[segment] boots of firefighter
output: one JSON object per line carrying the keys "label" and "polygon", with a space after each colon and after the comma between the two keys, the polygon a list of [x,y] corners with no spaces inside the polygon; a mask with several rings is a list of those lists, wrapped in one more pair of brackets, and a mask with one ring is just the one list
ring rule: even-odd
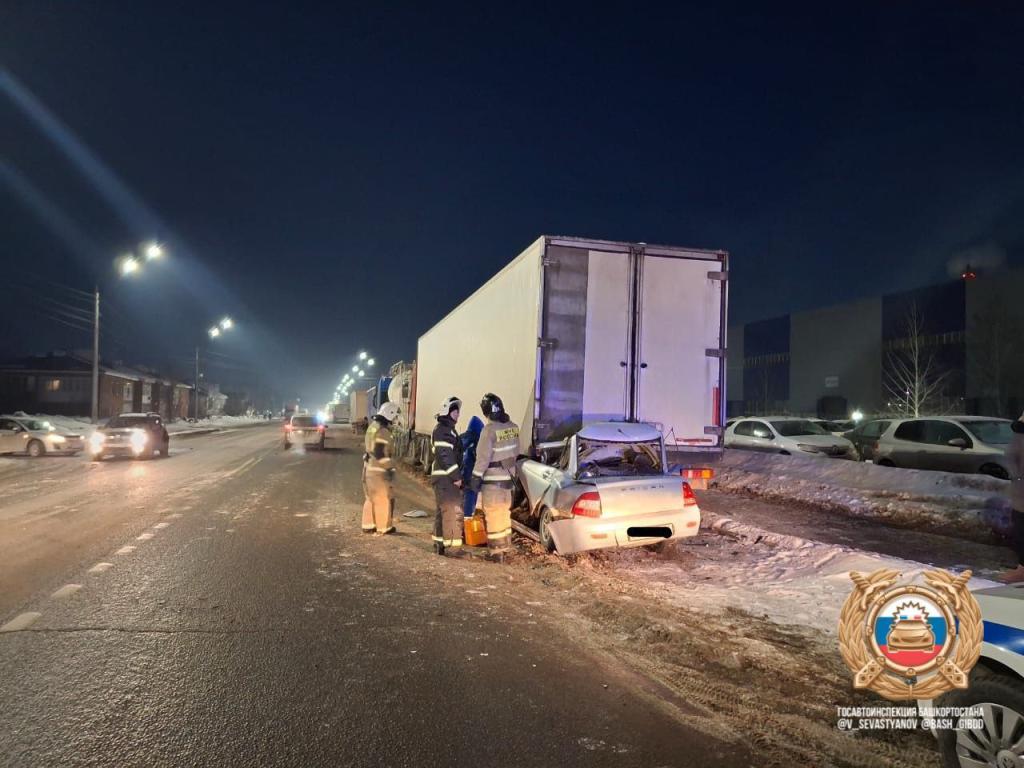
{"label": "boots of firefighter", "polygon": [[484,512],[487,531],[488,547],[492,554],[502,553],[510,550],[512,533],[510,508],[512,499],[511,488],[511,483],[497,482],[484,482],[481,489],[480,495]]}

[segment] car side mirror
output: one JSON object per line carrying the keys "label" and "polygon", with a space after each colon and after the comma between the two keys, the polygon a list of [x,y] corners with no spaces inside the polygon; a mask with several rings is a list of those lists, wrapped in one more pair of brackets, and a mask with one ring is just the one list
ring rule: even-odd
{"label": "car side mirror", "polygon": [[967,441],[963,438],[956,438],[948,440],[948,445],[952,447],[959,448],[963,450],[967,448]]}

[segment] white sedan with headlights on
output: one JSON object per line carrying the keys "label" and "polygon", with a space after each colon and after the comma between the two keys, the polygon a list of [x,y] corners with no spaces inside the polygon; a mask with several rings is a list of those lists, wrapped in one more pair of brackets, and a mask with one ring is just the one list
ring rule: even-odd
{"label": "white sedan with headlights on", "polygon": [[84,449],[84,439],[82,435],[56,429],[46,420],[23,416],[0,416],[0,453],[23,454],[35,458],[47,455],[74,455]]}
{"label": "white sedan with headlights on", "polygon": [[678,474],[668,474],[663,437],[659,429],[647,424],[604,422],[586,426],[565,441],[554,466],[527,458],[518,463],[518,481],[525,498],[513,514],[518,522],[535,530],[542,545],[550,551],[566,554],[605,548],[646,546],[658,549],[668,541],[697,535],[700,523],[700,510],[689,484]]}
{"label": "white sedan with headlights on", "polygon": [[109,456],[122,456],[134,458],[151,458],[158,453],[164,457],[169,456],[169,436],[161,418],[158,414],[126,413],[111,418],[105,426],[97,428],[90,437],[89,448],[93,461],[100,461]]}

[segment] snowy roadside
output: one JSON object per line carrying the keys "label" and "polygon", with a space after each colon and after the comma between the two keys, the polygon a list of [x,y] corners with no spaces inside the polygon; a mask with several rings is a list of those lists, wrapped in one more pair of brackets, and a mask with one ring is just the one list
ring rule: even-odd
{"label": "snowy roadside", "polygon": [[[263,418],[240,416],[219,416],[194,422],[182,420],[166,423],[167,432],[172,435],[201,431],[216,430],[221,430],[258,424],[266,424],[271,423]],[[94,429],[88,416],[65,416],[42,414],[29,414],[31,418],[47,421],[59,431],[80,434],[88,437]]]}
{"label": "snowy roadside", "polygon": [[977,537],[989,535],[1007,513],[1004,499],[1008,482],[985,476],[884,467],[858,462],[729,450],[716,467],[715,488],[726,491],[745,493],[776,501],[795,501],[845,513],[852,516],[878,518],[894,526],[955,532]]}

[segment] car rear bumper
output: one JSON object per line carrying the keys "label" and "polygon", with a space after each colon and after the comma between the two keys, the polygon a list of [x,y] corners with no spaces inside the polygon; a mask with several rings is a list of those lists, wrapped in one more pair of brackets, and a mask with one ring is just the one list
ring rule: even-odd
{"label": "car rear bumper", "polygon": [[590,518],[581,516],[551,522],[548,527],[559,554],[565,554],[609,548],[622,548],[644,546],[658,543],[662,541],[691,537],[698,533],[700,524],[700,512],[698,507],[684,510],[675,510],[607,518]]}
{"label": "car rear bumper", "polygon": [[293,444],[300,444],[306,446],[319,446],[323,439],[321,434],[317,432],[297,434],[293,432],[285,438],[288,443]]}

